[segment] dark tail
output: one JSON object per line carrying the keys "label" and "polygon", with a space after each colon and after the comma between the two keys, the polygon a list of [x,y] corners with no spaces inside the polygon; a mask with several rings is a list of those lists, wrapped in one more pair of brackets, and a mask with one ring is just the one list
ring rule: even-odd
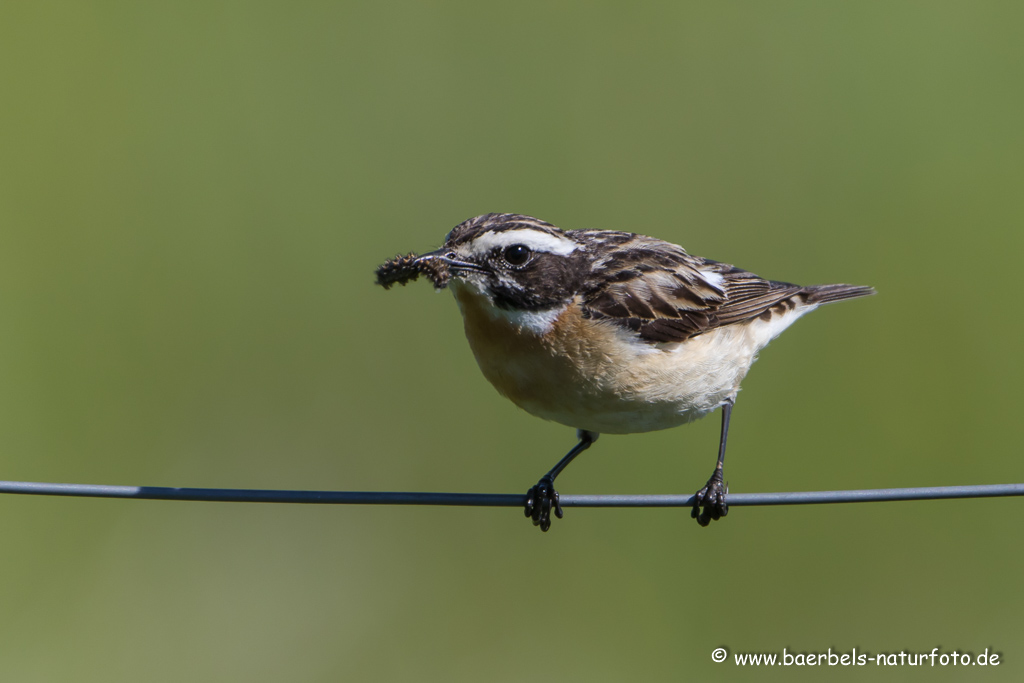
{"label": "dark tail", "polygon": [[842,284],[834,284],[832,285],[820,285],[805,287],[802,291],[805,295],[807,304],[823,304],[877,294],[873,287]]}

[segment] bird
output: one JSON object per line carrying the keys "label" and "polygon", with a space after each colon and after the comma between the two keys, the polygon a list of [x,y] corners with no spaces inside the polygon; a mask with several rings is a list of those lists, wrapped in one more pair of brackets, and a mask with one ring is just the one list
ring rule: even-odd
{"label": "bird", "polygon": [[377,268],[377,283],[387,288],[426,275],[437,289],[450,289],[462,314],[466,338],[484,377],[504,396],[530,414],[577,429],[577,444],[527,492],[524,513],[544,532],[563,514],[554,482],[560,473],[603,434],[630,434],[673,428],[721,410],[721,430],[716,467],[705,485],[693,496],[691,515],[702,527],[729,514],[723,466],[732,409],[741,383],[762,348],[803,315],[821,305],[875,294],[872,287],[841,284],[804,286],[766,279],[732,265],[689,254],[679,245],[638,233],[607,230],[563,230],[550,223],[523,214],[489,213],[459,223],[448,234],[439,250],[395,257]]}

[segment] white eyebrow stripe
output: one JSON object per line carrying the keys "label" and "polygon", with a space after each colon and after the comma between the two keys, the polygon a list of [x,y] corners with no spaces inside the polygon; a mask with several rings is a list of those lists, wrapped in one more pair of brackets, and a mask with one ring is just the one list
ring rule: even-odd
{"label": "white eyebrow stripe", "polygon": [[579,247],[574,241],[566,237],[556,236],[545,231],[526,229],[512,229],[499,232],[489,231],[472,240],[469,246],[470,253],[474,255],[480,255],[488,252],[495,248],[505,247],[516,244],[522,244],[535,251],[565,256],[575,251]]}

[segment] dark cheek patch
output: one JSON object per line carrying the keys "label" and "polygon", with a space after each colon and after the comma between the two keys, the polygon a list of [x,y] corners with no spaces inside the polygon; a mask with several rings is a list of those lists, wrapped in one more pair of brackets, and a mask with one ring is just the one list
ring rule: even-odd
{"label": "dark cheek patch", "polygon": [[496,283],[492,285],[496,304],[503,308],[518,310],[545,310],[564,303],[572,298],[577,292],[582,275],[577,272],[580,264],[570,259],[542,252],[536,252],[530,262],[523,268],[510,269],[499,262],[494,262],[495,270],[504,269],[505,276],[515,283]]}

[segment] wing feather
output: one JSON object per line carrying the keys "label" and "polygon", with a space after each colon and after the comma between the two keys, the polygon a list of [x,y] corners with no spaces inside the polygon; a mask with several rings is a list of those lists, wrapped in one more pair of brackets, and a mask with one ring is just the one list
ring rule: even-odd
{"label": "wing feather", "polygon": [[771,308],[804,296],[804,288],[788,283],[766,280],[734,266],[690,255],[677,245],[641,235],[602,232],[588,235],[590,244],[597,244],[592,275],[581,293],[584,314],[594,319],[605,319],[635,332],[643,339],[652,342],[674,342],[683,341],[715,328],[752,320]]}

